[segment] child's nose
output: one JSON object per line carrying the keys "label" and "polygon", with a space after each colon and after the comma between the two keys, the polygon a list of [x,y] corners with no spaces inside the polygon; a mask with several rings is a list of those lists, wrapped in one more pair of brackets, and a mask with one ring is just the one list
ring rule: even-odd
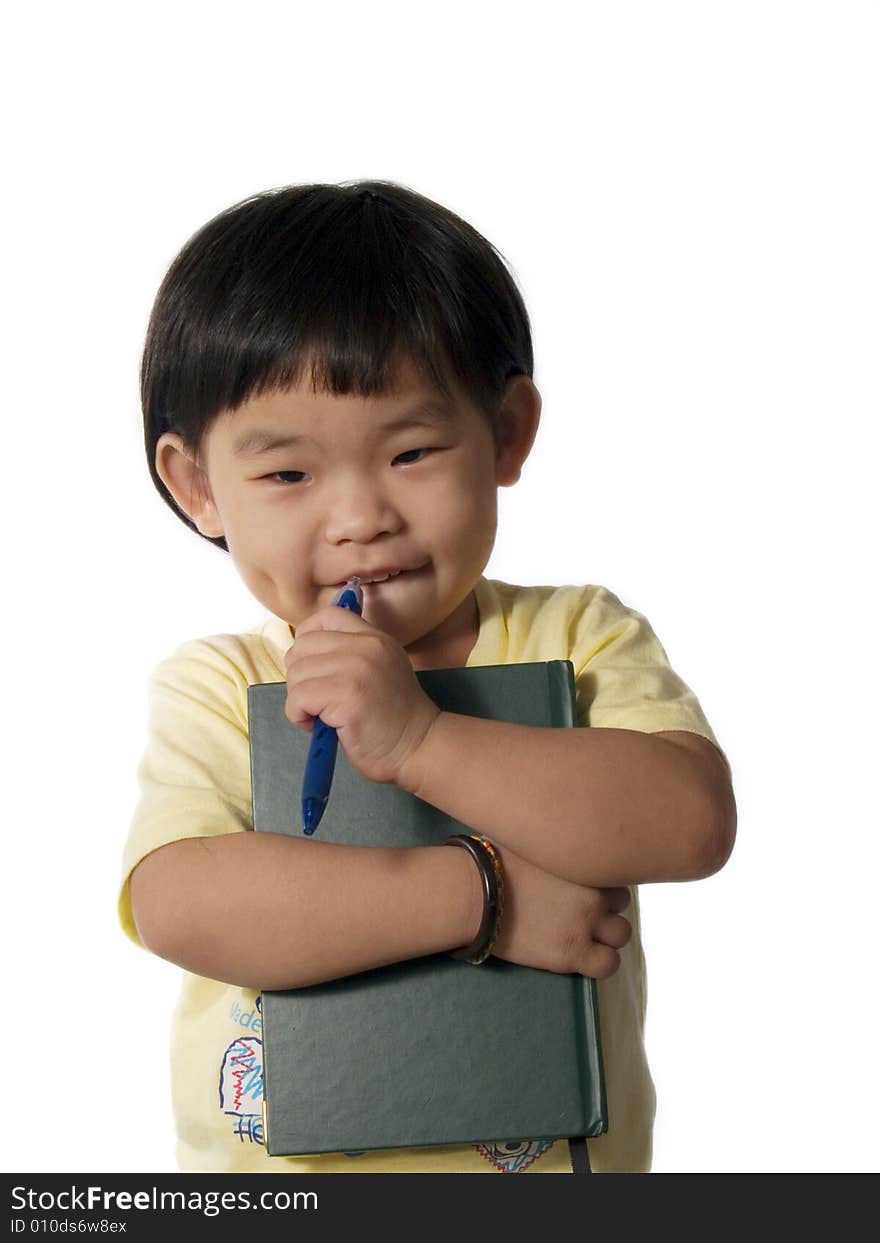
{"label": "child's nose", "polygon": [[367,543],[381,535],[397,533],[403,525],[401,516],[397,509],[379,487],[374,484],[361,481],[338,491],[329,506],[325,526],[327,542],[335,543],[350,542]]}

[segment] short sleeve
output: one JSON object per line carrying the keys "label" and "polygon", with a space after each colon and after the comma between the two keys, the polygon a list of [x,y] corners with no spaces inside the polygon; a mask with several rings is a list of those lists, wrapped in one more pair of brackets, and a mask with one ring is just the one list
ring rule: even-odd
{"label": "short sleeve", "polygon": [[141,944],[131,913],[129,882],[132,871],[144,857],[161,846],[180,839],[225,834],[252,829],[247,721],[247,678],[212,640],[199,640],[184,645],[154,670],[149,682],[149,718],[147,746],[137,771],[140,793],[123,853],[123,876],[118,909],[123,929],[137,944]]}
{"label": "short sleeve", "polygon": [[699,734],[721,749],[695,694],[670,666],[666,653],[646,617],[622,604],[616,596],[605,588],[593,588],[585,598],[584,606],[573,621],[572,661],[574,665],[578,699],[579,724],[594,727],[610,727],[652,732],[681,730]]}

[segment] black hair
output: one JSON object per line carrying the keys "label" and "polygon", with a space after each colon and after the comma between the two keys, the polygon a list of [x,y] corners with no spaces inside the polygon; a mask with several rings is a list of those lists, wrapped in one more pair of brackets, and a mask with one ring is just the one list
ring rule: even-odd
{"label": "black hair", "polygon": [[[251,398],[298,384],[308,367],[313,391],[366,397],[385,393],[393,383],[398,359],[405,355],[445,395],[450,375],[492,423],[509,377],[534,374],[531,332],[524,302],[502,256],[479,232],[448,209],[394,181],[372,181],[295,185],[259,193],[224,210],[196,232],[175,257],[157,293],[146,335],[140,377],[146,454],[152,479],[161,496],[194,531],[198,528],[178,507],[155,470],[156,443],[164,432],[176,432],[196,456],[209,425],[220,413],[237,409]],[[210,539],[225,550],[224,538]]]}

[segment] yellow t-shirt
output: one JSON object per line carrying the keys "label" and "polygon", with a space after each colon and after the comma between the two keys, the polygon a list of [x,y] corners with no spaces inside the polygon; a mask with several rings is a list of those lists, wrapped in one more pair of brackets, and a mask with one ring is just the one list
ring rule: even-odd
{"label": "yellow t-shirt", "polygon": [[[156,848],[179,839],[252,829],[246,693],[249,684],[287,680],[283,658],[292,641],[287,622],[273,617],[248,634],[216,636],[187,643],[157,667],[150,682],[150,739],[139,769],[141,794],[125,848],[119,911],[124,931],[140,945],[130,908],[129,877],[136,864]],[[268,1157],[262,1135],[262,1051],[259,997],[253,991],[185,973],[172,1028],[172,1091],[180,1169],[190,1172],[567,1172],[572,1172],[568,1142],[488,1140],[483,1144],[302,1157]],[[687,730],[718,744],[693,693],[671,669],[664,650],[644,616],[624,606],[610,591],[598,586],[518,586],[481,578],[475,589],[480,618],[479,635],[467,663],[472,666],[570,659],[574,664],[580,725],[645,731]],[[634,886],[626,915],[634,929],[616,974],[598,984],[609,1120],[609,1133],[588,1142],[594,1172],[637,1172],[650,1170],[655,1095],[644,1049],[646,978],[640,934],[638,892]],[[228,917],[246,930],[253,897],[245,885],[229,894]]]}

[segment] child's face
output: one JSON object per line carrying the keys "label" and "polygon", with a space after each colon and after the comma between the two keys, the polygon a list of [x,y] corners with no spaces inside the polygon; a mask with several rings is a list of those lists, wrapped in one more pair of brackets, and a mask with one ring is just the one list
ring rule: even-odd
{"label": "child's face", "polygon": [[364,589],[364,619],[395,637],[409,651],[415,667],[464,662],[476,637],[478,619],[472,590],[489,559],[497,528],[497,487],[515,482],[535,435],[541,397],[528,377],[516,377],[508,387],[506,430],[497,447],[487,418],[456,389],[446,418],[433,418],[419,407],[442,400],[410,362],[401,364],[394,392],[371,398],[314,393],[308,384],[256,399],[212,422],[202,446],[204,504],[192,515],[203,535],[223,536],[244,582],[265,607],[295,626],[332,600],[340,585],[355,573],[365,580],[392,569],[400,574]]}

